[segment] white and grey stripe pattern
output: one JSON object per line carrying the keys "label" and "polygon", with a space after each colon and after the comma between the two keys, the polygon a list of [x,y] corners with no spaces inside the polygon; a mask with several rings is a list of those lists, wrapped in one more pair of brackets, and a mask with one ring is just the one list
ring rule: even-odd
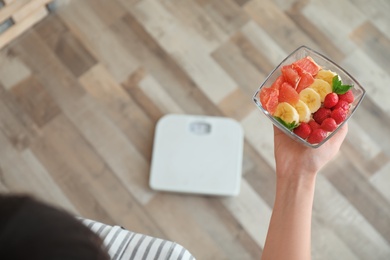
{"label": "white and grey stripe pattern", "polygon": [[133,260],[196,260],[189,251],[177,243],[132,232],[124,229],[118,226],[111,226],[88,219],[78,218],[85,225],[100,237],[110,256],[114,260],[124,259]]}

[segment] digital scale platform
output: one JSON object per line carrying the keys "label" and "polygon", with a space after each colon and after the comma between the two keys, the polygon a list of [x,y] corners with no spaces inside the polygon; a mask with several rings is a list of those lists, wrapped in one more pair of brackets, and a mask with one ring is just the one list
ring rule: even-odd
{"label": "digital scale platform", "polygon": [[228,196],[239,195],[242,169],[243,147],[243,131],[241,125],[236,121],[230,118],[219,117],[184,115],[170,114],[163,117],[158,121],[155,133],[151,167],[150,176],[150,187],[155,190],[188,193]]}

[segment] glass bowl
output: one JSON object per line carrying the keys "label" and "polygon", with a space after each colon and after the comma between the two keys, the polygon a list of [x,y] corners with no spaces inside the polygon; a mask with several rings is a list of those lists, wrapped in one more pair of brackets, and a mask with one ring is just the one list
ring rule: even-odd
{"label": "glass bowl", "polygon": [[[364,89],[351,75],[338,65],[328,58],[321,54],[305,46],[301,46],[285,58],[267,77],[254,94],[253,99],[257,107],[271,120],[274,125],[280,129],[286,134],[295,140],[311,148],[318,148],[332,137],[348,120],[357,109],[366,93]],[[345,120],[332,132],[323,140],[320,143],[312,144],[303,139],[287,128],[274,118],[261,104],[259,94],[263,87],[270,87],[281,74],[281,67],[288,65],[309,55],[322,69],[330,70],[338,74],[344,84],[350,85],[354,86],[351,89],[354,96],[354,100],[351,104],[350,109]]]}

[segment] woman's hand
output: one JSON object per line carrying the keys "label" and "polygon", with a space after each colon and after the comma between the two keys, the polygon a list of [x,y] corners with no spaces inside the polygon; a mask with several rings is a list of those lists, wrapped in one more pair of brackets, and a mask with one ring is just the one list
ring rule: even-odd
{"label": "woman's hand", "polygon": [[344,139],[348,131],[348,126],[346,123],[336,134],[320,147],[315,149],[313,148],[307,147],[284,134],[281,130],[274,126],[274,152],[276,164],[276,169],[277,177],[286,177],[290,175],[301,174],[309,174],[314,175],[337,154]]}

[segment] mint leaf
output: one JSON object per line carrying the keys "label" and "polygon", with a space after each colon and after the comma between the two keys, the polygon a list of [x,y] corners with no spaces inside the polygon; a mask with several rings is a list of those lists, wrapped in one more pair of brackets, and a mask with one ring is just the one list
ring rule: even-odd
{"label": "mint leaf", "polygon": [[298,125],[295,121],[291,123],[288,123],[284,121],[284,120],[279,117],[275,117],[277,116],[273,117],[280,123],[284,126],[291,131],[292,130],[298,126]]}
{"label": "mint leaf", "polygon": [[338,94],[345,94],[351,87],[352,89],[352,85],[341,85],[340,88],[337,89],[337,91],[334,91]]}
{"label": "mint leaf", "polygon": [[341,80],[340,79],[338,75],[335,75],[332,80],[332,86],[333,92],[335,92],[337,94],[343,94],[347,92],[351,87],[352,89],[352,85],[343,85]]}
{"label": "mint leaf", "polygon": [[332,80],[332,84],[333,92],[335,92],[335,89],[339,88],[342,84],[342,83],[338,75],[335,75]]}

